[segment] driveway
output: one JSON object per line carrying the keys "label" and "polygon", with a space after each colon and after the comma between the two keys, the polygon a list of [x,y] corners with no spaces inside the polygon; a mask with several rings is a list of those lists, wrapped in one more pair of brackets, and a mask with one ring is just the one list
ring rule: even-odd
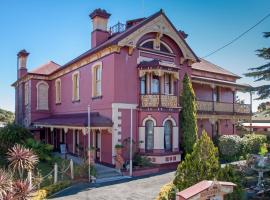
{"label": "driveway", "polygon": [[161,186],[173,180],[174,172],[167,172],[169,173],[160,174],[152,176],[128,179],[116,182],[107,183],[91,185],[87,184],[83,184],[83,183],[75,185],[68,189],[56,195],[52,200],[153,200],[158,194]]}

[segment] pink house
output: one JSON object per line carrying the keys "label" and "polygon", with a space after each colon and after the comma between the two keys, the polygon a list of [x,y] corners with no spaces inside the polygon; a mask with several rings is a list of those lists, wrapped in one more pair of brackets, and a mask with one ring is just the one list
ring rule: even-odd
{"label": "pink house", "polygon": [[[131,134],[140,154],[149,157],[153,163],[166,166],[178,163],[181,159],[181,120],[179,116],[181,109],[182,78],[186,72],[191,78],[198,102],[198,119],[199,135],[204,128],[211,137],[220,134],[234,134],[237,120],[250,118],[250,105],[236,103],[236,90],[246,90],[248,86],[235,83],[240,77],[203,59],[199,59],[185,41],[186,35],[182,30],[177,30],[162,10],[148,17],[128,21],[124,24],[119,23],[109,29],[107,26],[110,14],[101,9],[96,9],[90,15],[94,29],[91,35],[91,49],[62,66],[51,61],[31,71],[27,71],[27,58],[29,53],[23,50],[18,53],[18,79],[13,85],[16,91],[16,122],[30,128],[33,132],[36,138],[52,144],[58,150],[61,143],[66,144],[68,152],[81,156],[80,149],[87,149],[88,145],[87,133],[88,115],[88,104],[91,111],[90,121],[91,127],[91,145],[97,148],[95,161],[114,165],[115,144],[126,144]],[[125,159],[128,159],[128,153],[126,149]]]}

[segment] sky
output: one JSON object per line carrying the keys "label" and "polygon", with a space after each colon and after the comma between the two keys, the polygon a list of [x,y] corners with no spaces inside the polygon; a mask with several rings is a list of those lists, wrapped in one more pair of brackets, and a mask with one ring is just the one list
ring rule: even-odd
{"label": "sky", "polygon": [[[183,30],[189,35],[187,41],[198,57],[202,57],[225,44],[252,26],[265,16],[270,13],[270,0],[150,0],[78,0],[0,0],[0,107],[9,110],[14,111],[15,104],[14,89],[10,86],[16,79],[16,55],[21,49],[25,49],[30,53],[28,61],[28,71],[50,60],[62,65],[66,63],[90,48],[90,37],[92,29],[91,21],[88,15],[92,11],[97,8],[101,8],[105,9],[112,14],[109,20],[109,26],[115,25],[118,21],[123,22],[131,19],[150,16],[162,8],[177,29]],[[263,59],[257,57],[255,50],[264,47],[270,47],[270,39],[266,39],[262,37],[262,32],[270,31],[270,18],[269,18],[252,30],[236,42],[219,52],[206,59],[228,70],[241,76],[246,72],[248,68],[259,66],[266,63]],[[260,83],[253,83],[253,79],[244,77],[238,82],[247,83],[255,86]],[[246,93],[239,96],[249,104],[249,97]],[[260,101],[254,101],[253,110],[255,110]]]}

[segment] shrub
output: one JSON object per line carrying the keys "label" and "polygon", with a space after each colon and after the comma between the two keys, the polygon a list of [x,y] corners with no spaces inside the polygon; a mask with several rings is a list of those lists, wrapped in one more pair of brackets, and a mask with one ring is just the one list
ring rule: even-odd
{"label": "shrub", "polygon": [[6,153],[9,148],[13,147],[15,143],[21,144],[25,143],[25,142],[27,139],[32,137],[32,134],[27,129],[20,126],[21,125],[13,124],[9,124],[3,128],[0,129],[0,156],[1,154],[3,155]]}
{"label": "shrub", "polygon": [[35,140],[31,138],[28,138],[26,141],[25,146],[32,149],[34,153],[38,155],[39,159],[39,160],[44,161],[50,161],[52,160],[52,156],[51,154],[53,150],[53,145],[43,143]]}
{"label": "shrub", "polygon": [[134,156],[133,161],[133,166],[147,167],[152,166],[153,166],[153,164],[150,160],[150,159],[144,156],[139,155],[141,154],[136,153]]}
{"label": "shrub", "polygon": [[156,200],[174,200],[176,196],[176,189],[175,185],[171,182],[169,183],[168,183],[162,186],[158,195],[156,198]]}
{"label": "shrub", "polygon": [[[89,171],[89,166],[87,162],[85,162],[79,165],[75,165],[74,168],[74,174],[75,178],[88,178],[89,174],[87,173],[89,173],[88,169]],[[95,178],[96,174],[96,169],[94,165],[91,165],[90,172],[91,176],[94,176]]]}
{"label": "shrub", "polygon": [[244,191],[242,186],[241,177],[239,173],[237,173],[235,169],[230,165],[227,165],[223,168],[221,168],[218,174],[218,180],[221,181],[225,181],[234,183],[237,185],[234,189],[233,193],[229,194],[225,196],[225,200],[235,200],[235,199],[239,200],[243,199]]}
{"label": "shrub", "polygon": [[243,154],[255,154],[259,153],[260,149],[260,148],[263,144],[267,142],[267,137],[264,135],[254,134],[255,133],[251,134],[247,134],[242,138],[243,142]]}
{"label": "shrub", "polygon": [[55,184],[50,185],[42,188],[37,191],[35,196],[31,199],[34,200],[41,200],[46,199],[46,198],[51,196],[55,193],[71,185],[71,182],[69,181],[62,181],[60,182],[59,182]]}
{"label": "shrub", "polygon": [[210,180],[215,178],[219,170],[220,166],[218,156],[218,149],[214,145],[212,141],[208,136],[204,129],[201,138],[194,144],[193,150],[191,154],[187,154],[184,161],[179,164],[176,172],[176,176],[173,182],[179,191],[187,188],[203,180]]}
{"label": "shrub", "polygon": [[240,137],[237,135],[224,135],[219,138],[219,140],[218,144],[220,155],[222,160],[227,161],[234,161],[238,159],[241,154],[242,145],[242,141]]}

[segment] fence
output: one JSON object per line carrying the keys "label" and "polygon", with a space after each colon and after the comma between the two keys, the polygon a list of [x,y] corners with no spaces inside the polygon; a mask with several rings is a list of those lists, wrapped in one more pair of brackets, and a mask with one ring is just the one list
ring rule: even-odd
{"label": "fence", "polygon": [[[68,166],[64,170],[60,171],[57,163],[55,163],[53,169],[46,175],[42,177],[34,178],[36,179],[40,179],[35,181],[39,182],[38,183],[38,188],[40,188],[41,183],[48,178],[48,177],[53,176],[53,183],[56,184],[59,180],[59,175],[61,175],[61,179],[63,180],[64,179],[64,175],[67,174],[68,171],[70,171],[70,179],[73,180],[74,178],[74,164],[72,159],[71,159]],[[32,187],[33,178],[32,176],[32,172],[30,171],[29,170],[27,178],[31,187]]]}

